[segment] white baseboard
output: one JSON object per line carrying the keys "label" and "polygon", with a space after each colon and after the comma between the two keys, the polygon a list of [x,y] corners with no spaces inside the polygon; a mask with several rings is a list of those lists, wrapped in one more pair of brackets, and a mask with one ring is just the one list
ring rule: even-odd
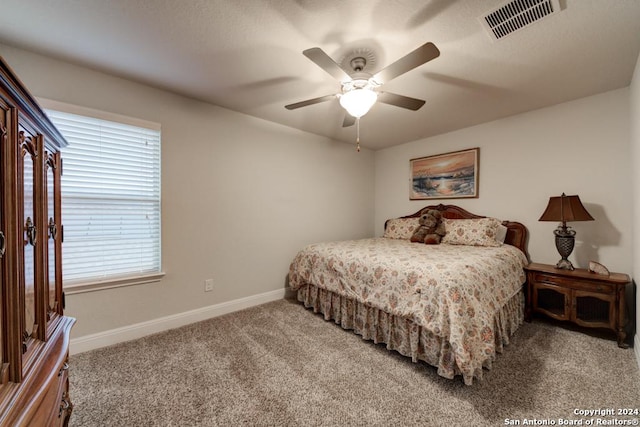
{"label": "white baseboard", "polygon": [[71,355],[131,340],[138,339],[145,336],[205,320],[215,317],[284,298],[286,289],[272,291],[235,300],[172,315],[136,324],[71,339],[69,351]]}
{"label": "white baseboard", "polygon": [[636,333],[634,339],[634,351],[638,365],[639,369],[640,367],[640,334]]}

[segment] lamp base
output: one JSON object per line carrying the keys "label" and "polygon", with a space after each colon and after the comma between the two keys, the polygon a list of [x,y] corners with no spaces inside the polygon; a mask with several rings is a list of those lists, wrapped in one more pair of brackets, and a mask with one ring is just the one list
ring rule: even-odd
{"label": "lamp base", "polygon": [[562,258],[556,265],[556,267],[557,269],[574,270],[574,267],[571,262],[567,259]]}
{"label": "lamp base", "polygon": [[563,222],[563,225],[558,227],[554,232],[555,236],[555,243],[558,251],[562,258],[556,265],[557,269],[574,270],[572,263],[568,260],[568,256],[573,252],[575,241],[575,231],[568,227]]}

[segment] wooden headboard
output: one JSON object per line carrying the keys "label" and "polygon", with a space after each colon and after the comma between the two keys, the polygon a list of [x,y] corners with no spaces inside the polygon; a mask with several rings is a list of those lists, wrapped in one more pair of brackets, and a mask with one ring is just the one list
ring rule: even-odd
{"label": "wooden headboard", "polygon": [[[502,224],[508,229],[507,234],[505,239],[505,243],[519,248],[527,257],[529,260],[529,255],[526,248],[527,244],[528,234],[527,228],[522,223],[509,221],[503,221]],[[440,205],[427,206],[412,214],[401,218],[408,218],[419,217],[424,209],[434,209],[440,211],[443,217],[451,219],[462,219],[485,218],[485,216],[478,215],[471,213],[460,207],[453,205],[448,205],[438,204]],[[385,229],[387,228],[388,219],[385,223]]]}

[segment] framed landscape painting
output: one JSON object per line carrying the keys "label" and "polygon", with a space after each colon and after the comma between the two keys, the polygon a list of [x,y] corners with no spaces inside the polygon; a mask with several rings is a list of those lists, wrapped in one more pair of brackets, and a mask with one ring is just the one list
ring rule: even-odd
{"label": "framed landscape painting", "polygon": [[410,164],[411,177],[410,200],[442,199],[451,198],[478,198],[479,148],[465,150],[447,153],[426,157],[411,159]]}

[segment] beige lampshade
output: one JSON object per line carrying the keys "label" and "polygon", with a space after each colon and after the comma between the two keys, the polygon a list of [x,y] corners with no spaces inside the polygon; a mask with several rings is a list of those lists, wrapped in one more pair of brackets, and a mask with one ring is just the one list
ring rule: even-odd
{"label": "beige lampshade", "polygon": [[538,221],[558,221],[562,222],[583,221],[595,220],[588,212],[583,205],[578,195],[574,195],[568,196],[563,193],[561,196],[551,197],[550,198],[546,209]]}

